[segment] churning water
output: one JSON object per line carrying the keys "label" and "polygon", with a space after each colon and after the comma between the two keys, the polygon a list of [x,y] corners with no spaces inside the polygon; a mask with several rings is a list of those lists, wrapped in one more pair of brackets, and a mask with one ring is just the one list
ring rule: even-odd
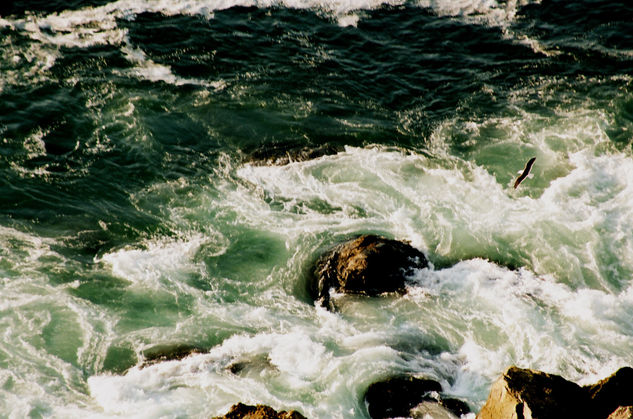
{"label": "churning water", "polygon": [[[207,417],[225,413],[234,402],[265,403],[279,409],[297,409],[309,418],[368,418],[363,396],[369,384],[403,372],[440,380],[447,393],[467,402],[476,413],[483,404],[493,380],[509,365],[539,369],[587,384],[633,362],[633,9],[625,1],[491,0],[184,0],[15,1],[0,7],[0,417]],[[367,298],[336,295],[337,312],[328,312],[312,301],[306,288],[312,261],[332,245],[360,233],[375,233],[409,242],[426,253],[433,266],[413,275],[406,294]],[[317,158],[280,165],[259,164],[254,157],[298,148],[321,149],[339,150]],[[197,347],[201,354],[140,368],[145,356],[158,347]],[[513,190],[513,180],[534,155],[533,176]]]}

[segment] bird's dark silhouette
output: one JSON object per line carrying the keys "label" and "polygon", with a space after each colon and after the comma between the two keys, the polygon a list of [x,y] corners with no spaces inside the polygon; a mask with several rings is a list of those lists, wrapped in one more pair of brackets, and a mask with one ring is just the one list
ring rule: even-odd
{"label": "bird's dark silhouette", "polygon": [[514,184],[514,189],[516,189],[523,180],[528,176],[533,164],[534,164],[536,157],[532,157],[527,163],[522,173],[516,180]]}

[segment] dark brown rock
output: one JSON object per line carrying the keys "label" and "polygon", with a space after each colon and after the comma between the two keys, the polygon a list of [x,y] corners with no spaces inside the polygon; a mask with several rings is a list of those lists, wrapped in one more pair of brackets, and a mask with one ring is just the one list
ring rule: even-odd
{"label": "dark brown rock", "polygon": [[585,390],[576,384],[569,381],[560,376],[512,366],[493,384],[487,401],[477,416],[478,419],[522,419],[532,418],[536,419],[573,418],[593,417],[587,413],[591,412],[589,401]]}
{"label": "dark brown rock", "polygon": [[404,291],[406,277],[412,274],[415,269],[421,269],[427,267],[428,263],[423,253],[406,243],[373,235],[364,235],[354,239],[340,244],[319,258],[316,264],[314,272],[316,285],[313,294],[327,306],[330,287],[339,292],[374,296],[385,292]]}
{"label": "dark brown rock", "polygon": [[306,419],[303,415],[298,412],[293,410],[288,412],[284,411],[277,412],[271,407],[259,404],[255,406],[246,405],[241,403],[232,406],[228,413],[223,416],[214,418],[215,419]]}
{"label": "dark brown rock", "polygon": [[605,418],[620,406],[629,406],[633,405],[633,368],[628,367],[624,367],[608,377],[591,386],[586,386],[583,388],[587,391],[597,418]]}
{"label": "dark brown rock", "polygon": [[371,418],[375,419],[379,418],[406,417],[410,416],[410,410],[426,400],[435,400],[429,395],[432,391],[438,393],[442,391],[441,385],[436,381],[427,379],[412,377],[396,377],[370,385],[366,393],[365,398]]}

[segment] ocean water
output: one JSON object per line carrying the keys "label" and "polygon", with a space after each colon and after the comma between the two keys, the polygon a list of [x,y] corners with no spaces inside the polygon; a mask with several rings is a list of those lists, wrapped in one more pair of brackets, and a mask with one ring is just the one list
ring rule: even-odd
{"label": "ocean water", "polygon": [[[414,374],[439,380],[448,395],[466,401],[476,413],[486,400],[491,383],[509,365],[539,369],[587,385],[633,362],[633,9],[626,1],[490,0],[93,0],[89,1],[12,1],[0,9],[0,417],[111,418],[203,418],[223,414],[236,402],[268,404],[277,409],[297,409],[309,418],[368,418],[363,396],[369,384],[397,374]],[[311,263],[329,247],[360,233],[374,233],[409,242],[427,255],[433,267],[415,273],[405,294],[375,297],[335,296],[335,313],[314,304],[307,290]],[[336,150],[316,158],[279,165],[263,164],[256,158],[301,148]],[[152,352],[182,345],[201,351],[187,358],[140,367]],[[514,190],[513,181],[531,156],[537,158],[530,177]]]}

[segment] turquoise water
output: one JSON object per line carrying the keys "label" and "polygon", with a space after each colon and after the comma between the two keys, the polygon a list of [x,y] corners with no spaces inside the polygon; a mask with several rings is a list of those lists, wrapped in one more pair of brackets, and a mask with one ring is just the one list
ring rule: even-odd
{"label": "turquoise water", "polygon": [[[633,159],[633,15],[626,2],[492,1],[449,1],[250,2],[120,0],[80,2],[15,2],[0,9],[0,328],[0,417],[207,417],[222,414],[235,402],[266,403],[278,409],[296,409],[311,418],[368,418],[363,396],[370,383],[403,372],[440,380],[447,394],[466,401],[475,412],[483,405],[493,380],[509,365],[540,369],[582,383],[594,382],[633,362]],[[375,233],[409,242],[427,255],[433,267],[415,274],[405,295],[369,298],[335,295],[336,312],[327,312],[311,300],[307,289],[311,264],[325,249],[360,233]],[[279,165],[260,164],[258,155],[280,155],[299,148],[335,150],[321,157]],[[141,368],[142,361],[159,347],[196,347],[202,354]],[[533,176],[513,190],[514,178],[534,155]]]}

